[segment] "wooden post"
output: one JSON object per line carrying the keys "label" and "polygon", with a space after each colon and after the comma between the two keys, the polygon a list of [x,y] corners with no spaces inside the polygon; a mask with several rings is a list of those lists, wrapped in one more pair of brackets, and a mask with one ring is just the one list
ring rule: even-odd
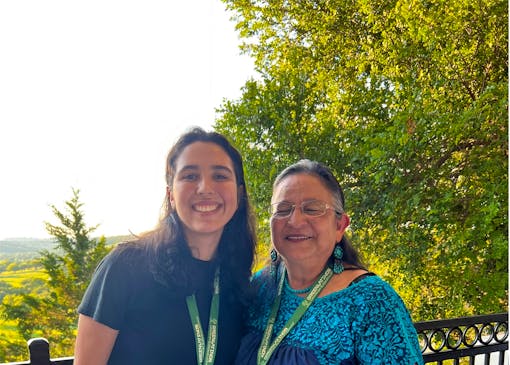
{"label": "wooden post", "polygon": [[30,357],[30,365],[51,365],[50,359],[49,346],[49,342],[44,338],[34,338],[27,341],[28,345]]}

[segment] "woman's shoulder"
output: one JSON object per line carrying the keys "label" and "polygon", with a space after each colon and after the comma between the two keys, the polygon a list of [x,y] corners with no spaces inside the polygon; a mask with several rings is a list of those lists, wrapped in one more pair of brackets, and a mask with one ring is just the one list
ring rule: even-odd
{"label": "woman's shoulder", "polygon": [[141,241],[131,240],[129,241],[123,241],[117,244],[112,251],[112,254],[118,255],[127,258],[133,255],[138,255],[142,253],[142,252],[146,250],[146,244],[139,242]]}
{"label": "woman's shoulder", "polygon": [[346,294],[352,298],[353,302],[362,303],[376,302],[383,306],[393,306],[402,301],[401,297],[393,287],[386,281],[378,275],[373,274],[371,275],[366,275],[354,280],[345,290]]}
{"label": "woman's shoulder", "polygon": [[339,298],[351,298],[348,300],[360,300],[365,301],[371,298],[377,298],[386,293],[390,293],[394,292],[393,288],[385,281],[374,273],[364,270],[357,270],[357,272],[347,273],[347,275],[339,275],[332,278],[331,282],[320,295],[320,298],[327,298],[335,300]]}
{"label": "woman's shoulder", "polygon": [[117,267],[121,267],[126,269],[133,268],[139,268],[145,266],[147,261],[147,250],[143,245],[135,241],[126,241],[118,244],[104,257],[99,266],[105,266],[110,268]]}
{"label": "woman's shoulder", "polygon": [[359,286],[361,288],[370,288],[374,290],[389,291],[394,291],[393,287],[385,280],[377,274],[368,271],[365,275],[362,275],[354,279],[348,287],[355,287]]}
{"label": "woman's shoulder", "polygon": [[325,289],[322,291],[320,296],[325,296],[329,294],[337,292],[345,289],[368,276],[375,275],[372,273],[367,271],[367,270],[354,267],[350,268],[347,268],[339,274],[333,275]]}

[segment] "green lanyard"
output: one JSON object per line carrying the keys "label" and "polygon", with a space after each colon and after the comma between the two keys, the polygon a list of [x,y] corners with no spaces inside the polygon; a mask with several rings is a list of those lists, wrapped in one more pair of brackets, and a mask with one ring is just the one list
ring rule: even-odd
{"label": "green lanyard", "polygon": [[195,296],[194,294],[186,298],[188,309],[194,332],[198,365],[210,365],[214,364],[217,346],[218,332],[219,300],[220,285],[219,284],[219,266],[216,270],[214,280],[214,291],[211,303],[208,334],[207,339],[207,344],[205,344],[205,338],[201,324]]}
{"label": "green lanyard", "polygon": [[281,301],[284,282],[286,274],[284,269],[278,285],[277,295],[273,304],[266,328],[263,335],[257,358],[257,365],[263,365],[267,364],[273,353],[284,338],[298,322],[313,302],[318,295],[325,287],[333,275],[333,272],[328,266],[318,279],[307,296],[303,300],[280,332],[275,338],[271,345],[270,340],[272,335],[274,326]]}

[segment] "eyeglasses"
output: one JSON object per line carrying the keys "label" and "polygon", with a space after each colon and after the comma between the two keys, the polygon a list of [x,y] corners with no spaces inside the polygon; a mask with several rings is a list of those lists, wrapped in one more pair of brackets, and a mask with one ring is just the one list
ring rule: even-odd
{"label": "eyeglasses", "polygon": [[[334,210],[338,215],[342,212],[336,211],[334,207],[322,201],[318,200],[309,200],[303,202],[299,205],[302,213],[307,216],[312,217],[319,217],[325,215],[328,209]],[[281,219],[290,217],[294,211],[296,204],[291,203],[289,202],[283,201],[277,203],[271,204],[269,211],[272,218],[277,219]]]}

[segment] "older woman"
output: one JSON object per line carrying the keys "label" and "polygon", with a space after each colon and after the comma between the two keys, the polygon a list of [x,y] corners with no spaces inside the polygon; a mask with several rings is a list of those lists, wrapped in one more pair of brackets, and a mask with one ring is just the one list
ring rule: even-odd
{"label": "older woman", "polygon": [[258,295],[251,308],[249,322],[250,332],[242,341],[236,364],[287,364],[329,364],[423,364],[415,330],[409,314],[402,300],[389,284],[365,269],[358,259],[358,255],[344,235],[349,223],[349,217],[344,211],[344,199],[342,190],[331,171],[322,164],[305,159],[283,170],[274,183],[271,210],[272,263],[254,276],[252,281]]}

